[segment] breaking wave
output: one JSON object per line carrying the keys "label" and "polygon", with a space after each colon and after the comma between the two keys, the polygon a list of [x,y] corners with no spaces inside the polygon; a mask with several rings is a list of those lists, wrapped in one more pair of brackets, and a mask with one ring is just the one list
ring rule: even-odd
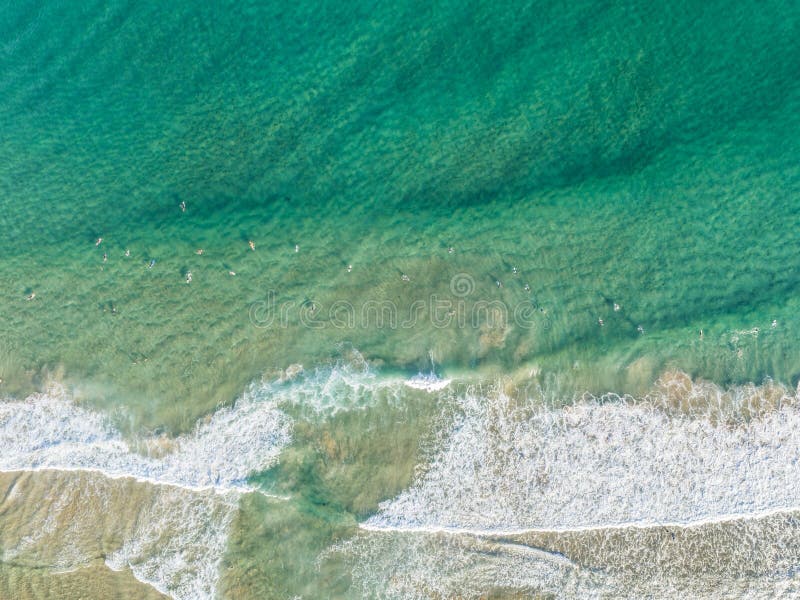
{"label": "breaking wave", "polygon": [[[299,366],[275,380],[255,382],[232,406],[219,409],[198,423],[190,433],[171,438],[156,436],[126,438],[104,414],[76,405],[62,389],[55,385],[46,393],[0,403],[0,473],[26,473],[43,481],[60,482],[57,493],[46,492],[33,486],[31,493],[9,491],[4,502],[10,506],[16,499],[42,496],[47,514],[34,513],[3,521],[16,523],[4,544],[0,560],[32,563],[60,570],[78,569],[98,553],[94,540],[84,540],[80,531],[98,528],[98,516],[126,512],[135,519],[116,535],[114,547],[101,549],[107,565],[114,570],[129,568],[137,579],[178,600],[214,597],[219,577],[219,568],[242,493],[266,492],[248,483],[248,477],[275,464],[282,450],[291,442],[293,420],[283,408],[298,409],[322,417],[342,410],[368,407],[376,392],[403,387],[399,382],[382,382],[368,369],[341,365],[304,374]],[[123,499],[121,489],[137,500],[134,506]],[[106,528],[113,530],[119,525],[113,520]]]}
{"label": "breaking wave", "polygon": [[726,389],[673,372],[664,376],[647,397],[589,396],[555,402],[546,389],[534,397],[520,398],[506,393],[499,385],[486,392],[475,388],[454,398],[455,405],[421,464],[414,483],[361,525],[362,534],[334,549],[349,559],[356,585],[365,595],[381,589],[384,596],[401,598],[525,596],[543,593],[561,598],[586,597],[791,597],[800,591],[800,495],[800,404],[797,392],[771,382]]}

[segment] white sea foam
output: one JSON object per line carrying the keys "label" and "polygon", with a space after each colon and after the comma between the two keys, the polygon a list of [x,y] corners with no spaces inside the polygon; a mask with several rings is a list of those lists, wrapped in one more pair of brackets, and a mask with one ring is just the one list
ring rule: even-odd
{"label": "white sea foam", "polygon": [[[370,407],[376,398],[387,392],[391,398],[404,386],[395,381],[382,380],[366,368],[340,365],[285,380],[255,382],[232,407],[222,408],[198,423],[191,433],[168,439],[156,436],[127,440],[103,414],[77,405],[58,387],[25,399],[0,401],[0,471],[34,471],[92,473],[110,480],[131,479],[156,486],[152,499],[140,509],[135,527],[107,557],[106,564],[113,569],[130,568],[137,579],[178,600],[214,597],[219,574],[219,566],[242,492],[260,491],[248,484],[248,475],[272,466],[291,439],[292,420],[282,408],[300,409],[323,418],[338,411]],[[92,528],[91,514],[74,520],[68,531],[50,531],[54,526],[63,527],[58,516],[74,510],[75,503],[64,497],[49,503],[46,519],[32,524],[27,534],[4,549],[3,559],[31,556],[44,543],[64,542],[52,558],[51,566],[62,571],[79,567],[92,557],[80,550],[80,527]],[[94,510],[105,510],[109,495],[108,488],[83,477],[80,492],[91,498]]]}
{"label": "white sea foam", "polygon": [[[192,433],[167,441],[156,437],[127,441],[102,414],[74,405],[64,393],[54,389],[51,393],[34,395],[22,401],[8,401],[0,404],[0,471],[32,471],[41,470],[94,472],[113,479],[130,478],[160,486],[155,500],[141,509],[136,528],[107,559],[107,564],[114,569],[129,567],[137,578],[176,599],[213,598],[218,577],[218,568],[241,493],[252,490],[246,481],[249,474],[274,464],[282,448],[290,441],[291,420],[276,407],[280,399],[266,389],[245,394],[233,407],[220,409],[196,426]],[[54,525],[64,507],[56,499],[39,531],[20,540],[16,547],[6,549],[5,559],[23,553]],[[66,545],[53,566],[61,569],[80,564],[86,559],[74,545]],[[102,510],[106,497],[84,490]]]}
{"label": "white sea foam", "polygon": [[416,389],[432,392],[440,391],[446,388],[451,384],[452,379],[440,378],[433,374],[419,374],[409,379],[404,382],[406,386]]}
{"label": "white sea foam", "polygon": [[[135,577],[178,600],[214,597],[220,563],[241,493],[254,489],[246,483],[249,474],[273,465],[283,447],[290,441],[291,420],[276,407],[278,399],[267,394],[245,394],[232,408],[222,408],[196,426],[192,433],[168,441],[153,437],[128,442],[101,414],[75,405],[64,394],[55,390],[49,394],[36,394],[22,401],[8,401],[0,404],[0,471],[66,471],[93,472],[112,479],[129,478],[159,486],[154,500],[140,508],[136,527],[106,559],[108,566],[114,569],[130,568]],[[56,498],[40,528],[5,551],[5,560],[30,550],[58,521],[67,504]],[[78,566],[89,558],[81,553],[79,544],[65,544],[54,560],[53,566],[60,569]],[[96,510],[104,510],[107,494],[84,489]],[[85,518],[82,527],[92,528],[91,519]],[[61,531],[60,537],[70,539],[70,531]],[[133,447],[151,451],[143,455]]]}
{"label": "white sea foam", "polygon": [[[429,449],[414,483],[396,498],[382,504],[378,513],[361,525],[363,534],[337,550],[350,555],[355,581],[366,595],[380,589],[384,597],[425,598],[453,595],[472,599],[505,588],[519,594],[547,593],[560,598],[587,597],[794,597],[800,590],[796,552],[800,531],[795,517],[800,511],[800,404],[796,393],[770,383],[725,390],[681,376],[663,383],[647,398],[586,397],[569,404],[552,402],[546,391],[530,401],[506,396],[501,387],[460,395],[438,438]],[[528,539],[570,550],[582,559],[576,564],[565,564],[557,555],[521,553],[515,540]],[[676,539],[672,527],[689,533]]]}
{"label": "white sea foam", "polygon": [[213,598],[216,594],[220,566],[225,549],[231,524],[238,509],[239,492],[233,491],[223,494],[206,492],[191,492],[165,485],[159,492],[155,500],[137,520],[135,529],[119,548],[106,558],[106,564],[115,571],[128,567],[138,580],[148,583],[161,592],[179,600]]}
{"label": "white sea foam", "polygon": [[258,396],[267,393],[280,398],[279,406],[299,408],[305,417],[314,415],[326,418],[341,411],[364,410],[372,408],[381,403],[396,404],[403,402],[404,396],[411,389],[433,393],[447,388],[451,384],[451,379],[440,379],[433,375],[419,375],[409,379],[392,376],[382,376],[365,365],[338,364],[308,373],[301,379],[302,385],[284,383],[282,379],[253,386],[251,393]]}
{"label": "white sea foam", "polygon": [[[142,481],[179,486],[189,489],[248,490],[246,479],[250,473],[270,467],[290,438],[291,422],[271,401],[261,401],[245,396],[232,407],[219,409],[208,420],[197,425],[191,434],[180,436],[169,442],[169,446],[156,456],[143,455],[133,450],[131,446],[102,414],[76,406],[63,394],[36,394],[24,400],[0,403],[0,471],[55,469],[96,471],[112,478],[131,477]],[[157,437],[138,441],[141,445],[155,449],[162,442]]]}
{"label": "white sea foam", "polygon": [[490,397],[468,393],[459,399],[460,412],[416,484],[397,498],[382,505],[380,512],[365,523],[364,528],[485,533],[517,533],[527,531],[565,531],[592,528],[695,524],[800,507],[800,408],[788,401],[751,419],[723,420],[716,409],[708,415],[671,413],[650,400],[588,399],[557,409],[516,402],[499,392]]}
{"label": "white sea foam", "polygon": [[46,565],[59,574],[69,572],[85,566],[100,555],[105,555],[105,565],[114,570],[129,569],[137,579],[174,598],[181,599],[214,598],[220,564],[226,546],[229,528],[236,514],[240,492],[233,490],[226,492],[210,489],[199,491],[171,485],[153,485],[128,479],[109,479],[98,473],[47,471],[22,480],[27,494],[4,501],[4,532],[0,561],[22,564]]}
{"label": "white sea foam", "polygon": [[77,405],[58,387],[54,387],[46,394],[35,394],[21,401],[7,400],[0,403],[0,471],[25,471],[46,470],[98,472],[110,478],[128,477],[151,483],[173,485],[193,490],[248,491],[247,477],[274,464],[280,451],[291,439],[292,420],[281,408],[293,407],[325,415],[344,410],[368,408],[380,394],[387,393],[393,398],[399,395],[401,381],[379,379],[371,370],[338,366],[318,371],[288,383],[283,380],[258,382],[252,385],[233,406],[221,408],[197,424],[191,433],[169,439],[156,436],[127,440],[103,414]]}

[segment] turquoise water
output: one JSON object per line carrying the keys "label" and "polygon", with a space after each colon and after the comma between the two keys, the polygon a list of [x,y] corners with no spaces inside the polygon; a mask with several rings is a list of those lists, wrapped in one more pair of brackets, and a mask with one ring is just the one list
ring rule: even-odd
{"label": "turquoise water", "polygon": [[[800,280],[800,11],[790,2],[564,3],[254,3],[142,5],[115,2],[9,4],[0,11],[0,372],[3,511],[0,544],[0,597],[157,594],[193,597],[619,597],[795,593],[795,502],[777,489],[794,489],[796,387],[800,378],[798,287]],[[681,480],[693,482],[695,494],[678,494]],[[160,542],[143,522],[170,532]]]}

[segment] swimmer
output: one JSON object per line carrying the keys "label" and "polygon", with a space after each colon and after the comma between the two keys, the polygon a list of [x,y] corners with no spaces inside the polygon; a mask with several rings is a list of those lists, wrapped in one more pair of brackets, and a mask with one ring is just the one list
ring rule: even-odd
{"label": "swimmer", "polygon": [[28,301],[30,301],[36,298],[36,296],[35,292],[30,293],[32,294],[27,295],[25,299]]}
{"label": "swimmer", "polygon": [[192,282],[192,275],[191,271],[187,271],[186,276],[186,283],[188,284]]}
{"label": "swimmer", "polygon": [[495,280],[495,283],[498,288],[502,288],[503,286],[503,285],[499,280]]}
{"label": "swimmer", "polygon": [[195,251],[196,256],[197,255],[202,255],[204,252],[205,251],[201,248],[200,248]]}
{"label": "swimmer", "polygon": [[602,318],[599,318],[598,321],[599,326],[604,326],[604,322]]}
{"label": "swimmer", "polygon": [[104,253],[103,256],[103,261],[104,263],[107,262],[107,253]]}
{"label": "swimmer", "polygon": [[352,265],[348,265],[347,267],[347,271],[348,273],[352,272],[352,267],[353,269]]}
{"label": "swimmer", "polygon": [[518,270],[517,267],[512,267],[512,272],[515,276],[516,275],[518,274]]}
{"label": "swimmer", "polygon": [[621,310],[621,306],[619,304],[615,303],[613,305],[613,309],[616,313],[617,312]]}
{"label": "swimmer", "polygon": [[296,244],[294,248],[295,253],[299,253],[300,246],[298,245],[300,244]]}
{"label": "swimmer", "polygon": [[126,249],[124,253],[125,258],[126,257],[130,257],[130,250],[128,249]]}
{"label": "swimmer", "polygon": [[147,267],[148,269],[152,269],[153,267],[156,263],[156,259],[151,259]]}
{"label": "swimmer", "polygon": [[249,246],[252,251],[255,251],[255,245],[254,241],[250,240],[248,243]]}
{"label": "swimmer", "polygon": [[99,237],[96,242],[95,245],[97,247],[102,243],[103,239],[102,237]]}
{"label": "swimmer", "polygon": [[401,280],[405,282],[409,282],[410,280],[410,279],[407,275],[403,273],[401,276]]}
{"label": "swimmer", "polygon": [[186,205],[185,201],[181,201],[179,205],[180,210],[183,212],[187,211],[186,210]]}
{"label": "swimmer", "polygon": [[448,253],[451,254],[453,254],[455,252],[455,248],[451,246],[448,249]]}
{"label": "swimmer", "polygon": [[700,340],[703,340],[704,338],[704,333],[702,329],[700,329]]}
{"label": "swimmer", "polygon": [[236,272],[231,270],[229,270],[228,273],[231,276],[236,276]]}
{"label": "swimmer", "polygon": [[637,325],[637,330],[640,334],[644,334],[644,329],[640,324],[638,327]]}
{"label": "swimmer", "polygon": [[771,324],[771,326],[773,329],[777,327],[777,320],[773,320]]}
{"label": "swimmer", "polygon": [[531,290],[530,285],[526,283],[524,286],[524,290],[527,292],[529,292]]}

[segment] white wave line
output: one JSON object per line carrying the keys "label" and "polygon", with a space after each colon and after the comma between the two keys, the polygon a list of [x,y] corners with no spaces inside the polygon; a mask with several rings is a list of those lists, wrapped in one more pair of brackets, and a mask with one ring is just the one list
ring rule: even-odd
{"label": "white wave line", "polygon": [[290,496],[281,495],[268,493],[256,487],[231,485],[226,486],[200,485],[196,486],[172,481],[124,473],[113,472],[91,467],[42,466],[38,467],[22,467],[7,469],[0,469],[0,473],[16,473],[65,472],[69,473],[82,472],[99,474],[111,480],[130,479],[140,483],[171,487],[193,492],[201,492],[212,491],[220,495],[226,495],[230,493],[244,494],[251,493],[258,493],[266,497],[286,501],[291,500]]}
{"label": "white wave line", "polygon": [[366,531],[381,532],[422,533],[438,534],[439,533],[472,535],[482,537],[496,537],[522,535],[526,534],[575,533],[610,530],[665,528],[669,527],[686,529],[744,520],[755,520],[777,515],[800,512],[800,505],[791,507],[781,507],[745,513],[730,513],[702,519],[681,521],[673,521],[643,520],[619,523],[564,527],[479,528],[430,525],[396,525],[366,522],[360,523],[359,528]]}

